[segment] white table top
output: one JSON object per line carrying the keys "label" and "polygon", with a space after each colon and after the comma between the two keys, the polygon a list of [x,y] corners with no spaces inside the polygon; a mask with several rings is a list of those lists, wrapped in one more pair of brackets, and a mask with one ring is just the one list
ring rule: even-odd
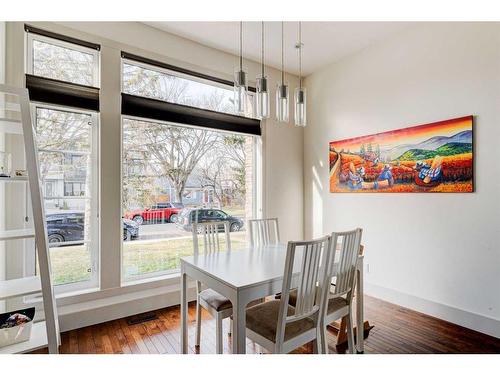
{"label": "white table top", "polygon": [[[196,268],[200,271],[209,274],[223,283],[233,288],[243,288],[252,286],[273,280],[279,280],[283,278],[286,253],[286,244],[280,244],[260,248],[241,250],[237,250],[226,252],[218,252],[206,255],[190,256],[181,258],[181,262]],[[294,269],[299,269],[302,256],[298,248],[294,262]]]}

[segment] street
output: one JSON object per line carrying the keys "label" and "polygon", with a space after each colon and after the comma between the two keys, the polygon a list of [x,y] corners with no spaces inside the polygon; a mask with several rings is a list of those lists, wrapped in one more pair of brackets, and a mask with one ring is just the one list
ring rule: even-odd
{"label": "street", "polygon": [[164,238],[169,238],[190,237],[191,233],[182,229],[173,223],[165,223],[163,224],[144,224],[139,227],[139,240],[146,240]]}
{"label": "street", "polygon": [[190,237],[192,236],[191,232],[186,231],[179,227],[173,223],[166,223],[162,224],[144,224],[139,227],[139,236],[137,240],[150,240],[154,239],[171,238]]}

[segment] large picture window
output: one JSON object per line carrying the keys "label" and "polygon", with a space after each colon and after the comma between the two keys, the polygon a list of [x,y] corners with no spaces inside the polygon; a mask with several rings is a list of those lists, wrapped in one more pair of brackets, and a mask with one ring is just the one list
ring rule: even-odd
{"label": "large picture window", "polygon": [[122,172],[123,178],[122,206],[125,229],[130,228],[130,233],[124,233],[123,252],[123,279],[128,280],[168,273],[178,272],[180,257],[193,254],[193,246],[191,230],[193,222],[214,221],[230,221],[232,250],[242,249],[247,245],[246,230],[247,220],[254,216],[255,202],[252,183],[255,179],[255,151],[259,138],[253,136],[207,130],[128,118],[122,120],[123,148]]}
{"label": "large picture window", "polygon": [[[192,226],[193,222],[216,221],[229,221],[231,244],[233,251],[247,246],[247,220],[256,216],[258,201],[258,164],[260,144],[260,137],[241,133],[237,130],[217,130],[215,125],[172,123],[162,121],[122,116],[122,212],[124,229],[122,251],[122,279],[126,281],[179,272],[180,257],[193,254]],[[124,58],[122,62],[122,93],[154,99],[176,104],[203,109],[234,115],[233,90],[228,85],[198,76],[168,69],[160,63],[154,65]],[[249,94],[246,117],[254,118],[253,96]]]}

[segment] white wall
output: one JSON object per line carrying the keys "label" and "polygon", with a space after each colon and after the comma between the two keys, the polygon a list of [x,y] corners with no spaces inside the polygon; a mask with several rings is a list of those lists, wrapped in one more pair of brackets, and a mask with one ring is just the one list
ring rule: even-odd
{"label": "white wall", "polygon": [[[309,122],[304,137],[305,237],[359,226],[364,229],[363,241],[366,246],[366,262],[370,267],[365,277],[368,293],[500,337],[500,200],[498,196],[500,185],[500,45],[500,23],[434,23],[419,25],[307,77]],[[475,194],[333,194],[328,191],[328,142],[457,117],[471,114],[475,116]]]}

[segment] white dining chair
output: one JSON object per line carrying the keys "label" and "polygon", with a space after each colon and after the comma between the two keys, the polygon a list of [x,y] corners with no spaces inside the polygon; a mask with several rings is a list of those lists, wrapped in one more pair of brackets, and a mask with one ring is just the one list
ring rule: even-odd
{"label": "white dining chair", "polygon": [[265,219],[255,219],[249,220],[249,224],[248,226],[249,230],[250,244],[251,247],[260,246],[264,246],[272,244],[278,244],[280,240],[279,233],[279,227],[277,218],[269,218]]}
{"label": "white dining chair", "polygon": [[[246,310],[246,336],[272,353],[287,353],[309,342],[314,340],[314,349],[317,353],[322,352],[321,332],[322,328],[321,319],[328,293],[322,293],[323,288],[328,288],[329,281],[322,270],[329,268],[330,235],[316,240],[296,242],[288,242],[282,288],[282,298],[278,300],[273,300],[250,307]],[[295,306],[290,306],[288,302],[292,280],[294,276],[294,264],[299,251],[302,256],[300,262],[300,269],[295,271],[297,289]]]}
{"label": "white dining chair", "polygon": [[[331,236],[331,244],[333,260],[329,268],[327,277],[331,282],[327,300],[325,297],[325,305],[322,311],[324,313],[321,319],[321,340],[326,355],[328,350],[326,335],[327,325],[346,316],[348,349],[349,353],[354,354],[353,309],[353,297],[356,279],[356,266],[361,243],[362,229],[359,228],[352,231],[342,232],[333,232]],[[363,329],[361,326],[357,329]]]}
{"label": "white dining chair", "polygon": [[[201,282],[197,281],[196,286],[197,305],[196,306],[196,346],[200,347],[201,337],[201,309],[202,307],[214,317],[216,321],[216,354],[223,354],[222,329],[222,321],[232,315],[232,305],[230,300],[210,288],[202,290]],[[218,252],[224,249],[222,240],[219,233],[223,233],[226,252],[231,250],[229,222],[206,222],[202,223],[193,223],[192,227],[194,255],[200,254],[201,247],[204,255]]]}
{"label": "white dining chair", "polygon": [[[280,239],[279,235],[279,231],[278,218],[269,218],[265,219],[252,219],[248,221],[248,225],[250,242],[250,247],[253,248],[261,246],[274,245],[279,244]],[[263,298],[256,301],[256,302],[261,303],[265,301],[265,298]]]}

